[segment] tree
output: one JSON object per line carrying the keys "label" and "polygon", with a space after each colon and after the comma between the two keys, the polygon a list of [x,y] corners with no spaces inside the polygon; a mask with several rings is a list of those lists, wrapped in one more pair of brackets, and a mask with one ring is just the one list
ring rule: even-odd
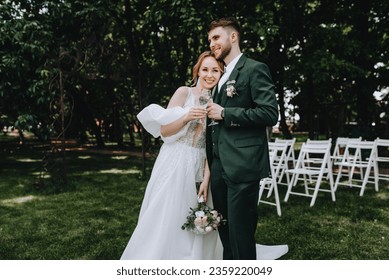
{"label": "tree", "polygon": [[[356,133],[368,138],[381,133],[378,129],[387,119],[385,101],[378,103],[374,100],[372,94],[388,87],[388,20],[389,4],[384,1],[319,0],[249,1],[244,3],[231,1],[219,2],[179,0],[126,0],[104,1],[57,0],[53,1],[5,0],[0,6],[0,106],[2,121],[17,124],[21,130],[29,129],[44,140],[61,134],[59,121],[60,107],[59,73],[63,77],[66,129],[66,135],[84,142],[93,137],[99,147],[109,140],[124,146],[124,135],[130,135],[130,145],[135,145],[136,134],[141,130],[135,115],[146,105],[153,102],[164,106],[178,86],[191,83],[191,68],[200,52],[209,49],[206,28],[210,20],[223,16],[234,16],[241,22],[243,30],[242,50],[249,56],[268,64],[275,82],[281,117],[280,124],[285,138],[293,137],[287,125],[296,113],[300,118],[297,129],[307,131],[312,139],[321,134],[333,137]],[[358,122],[358,128],[351,131],[347,124]],[[151,143],[150,135],[141,142]]]}

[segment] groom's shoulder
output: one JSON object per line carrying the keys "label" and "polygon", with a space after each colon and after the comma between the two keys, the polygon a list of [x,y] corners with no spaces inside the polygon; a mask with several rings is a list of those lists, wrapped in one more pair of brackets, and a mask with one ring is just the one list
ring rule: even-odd
{"label": "groom's shoulder", "polygon": [[268,70],[269,68],[267,64],[251,58],[247,58],[245,64],[245,66],[249,69],[258,68]]}
{"label": "groom's shoulder", "polygon": [[261,65],[266,65],[265,63],[255,59],[248,57],[246,57],[246,63],[250,65],[256,65],[254,66]]}

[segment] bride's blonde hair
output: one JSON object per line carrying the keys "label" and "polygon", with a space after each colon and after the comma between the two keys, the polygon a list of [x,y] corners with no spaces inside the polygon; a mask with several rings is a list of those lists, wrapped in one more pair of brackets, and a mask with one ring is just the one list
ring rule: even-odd
{"label": "bride's blonde hair", "polygon": [[221,61],[217,60],[214,54],[210,51],[206,51],[202,53],[201,53],[196,63],[193,67],[192,74],[192,80],[193,84],[191,85],[195,86],[198,80],[198,75],[200,67],[204,59],[208,57],[214,57],[217,62],[219,66],[221,72],[223,73],[224,65],[225,64]]}

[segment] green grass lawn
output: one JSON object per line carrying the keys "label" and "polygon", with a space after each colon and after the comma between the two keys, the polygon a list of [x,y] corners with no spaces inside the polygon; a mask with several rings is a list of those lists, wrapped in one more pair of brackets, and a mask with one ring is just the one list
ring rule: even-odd
{"label": "green grass lawn", "polygon": [[[67,152],[68,186],[67,191],[57,192],[55,186],[50,185],[51,178],[45,179],[48,183],[44,189],[37,190],[33,185],[42,166],[43,151],[37,148],[8,148],[0,151],[0,259],[5,260],[46,259],[69,259],[104,260],[119,259],[136,224],[140,207],[147,181],[140,178],[142,161],[134,156],[99,154],[82,151]],[[372,186],[368,186],[363,197],[359,197],[359,189],[343,187],[339,187],[336,194],[336,202],[332,202],[329,193],[320,193],[314,207],[309,207],[310,198],[291,196],[286,204],[282,201],[282,216],[278,217],[274,207],[260,203],[258,208],[260,213],[256,238],[259,244],[289,244],[289,253],[282,258],[298,260],[313,259],[381,260],[389,258],[389,184],[380,183],[380,192],[375,192]],[[280,195],[283,200],[287,188],[280,185]],[[147,164],[149,172],[154,161],[150,160]]]}

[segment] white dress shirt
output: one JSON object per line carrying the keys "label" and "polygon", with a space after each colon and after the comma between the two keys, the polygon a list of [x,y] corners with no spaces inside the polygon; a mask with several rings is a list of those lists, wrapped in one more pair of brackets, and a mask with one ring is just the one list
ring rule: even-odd
{"label": "white dress shirt", "polygon": [[225,68],[225,70],[218,83],[218,87],[219,93],[222,86],[228,79],[232,71],[235,67],[238,61],[243,54],[244,53],[241,53],[233,59]]}

